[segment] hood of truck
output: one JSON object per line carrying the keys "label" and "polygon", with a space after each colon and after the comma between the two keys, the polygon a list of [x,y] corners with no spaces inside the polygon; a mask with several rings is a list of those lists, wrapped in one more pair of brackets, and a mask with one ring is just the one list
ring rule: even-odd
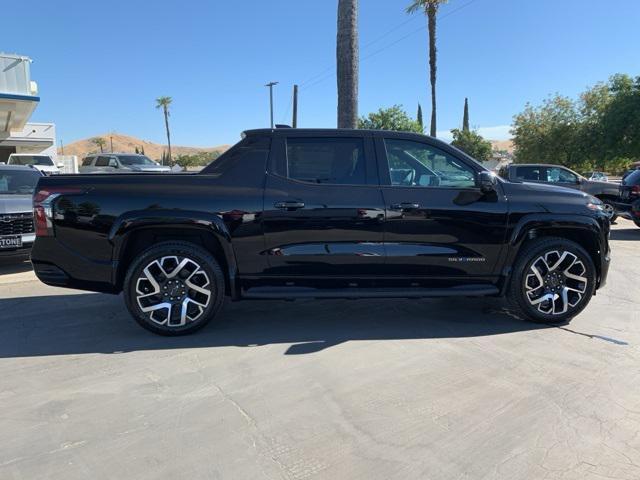
{"label": "hood of truck", "polygon": [[0,214],[26,213],[31,212],[33,208],[32,203],[32,195],[14,194],[0,194]]}
{"label": "hood of truck", "polygon": [[592,213],[587,207],[588,202],[600,202],[590,195],[581,191],[554,185],[533,183],[521,183],[503,182],[502,184],[506,196],[510,204],[511,210],[520,210],[532,212],[541,212],[567,214],[586,214],[591,215]]}
{"label": "hood of truck", "polygon": [[171,168],[168,166],[154,165],[136,165],[127,167],[128,170],[140,172],[154,172],[158,173],[171,172]]}

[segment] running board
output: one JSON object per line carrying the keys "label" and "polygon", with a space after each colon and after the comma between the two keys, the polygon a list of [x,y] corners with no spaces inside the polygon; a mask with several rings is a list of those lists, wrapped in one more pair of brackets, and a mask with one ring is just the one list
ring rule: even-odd
{"label": "running board", "polygon": [[310,298],[332,299],[383,298],[419,298],[442,297],[477,296],[487,296],[499,294],[499,289],[492,285],[471,285],[446,288],[355,288],[333,289],[319,289],[300,287],[254,287],[243,291],[241,297],[247,299],[301,299]]}

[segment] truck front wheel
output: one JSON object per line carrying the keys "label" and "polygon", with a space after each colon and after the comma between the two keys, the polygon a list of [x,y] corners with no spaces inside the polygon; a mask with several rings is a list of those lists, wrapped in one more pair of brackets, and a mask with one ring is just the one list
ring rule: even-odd
{"label": "truck front wheel", "polygon": [[515,264],[507,295],[512,309],[521,316],[532,321],[547,323],[564,323],[582,311],[589,302],[594,292],[596,283],[596,271],[591,257],[580,245],[567,239],[552,237],[543,237],[532,241],[523,248]]}
{"label": "truck front wheel", "polygon": [[127,272],[123,287],[126,306],[136,321],[144,328],[160,335],[174,336],[189,334],[201,328],[214,318],[223,305],[225,284],[223,273],[216,259],[204,249],[190,242],[169,241],[160,243],[146,250],[133,261]]}

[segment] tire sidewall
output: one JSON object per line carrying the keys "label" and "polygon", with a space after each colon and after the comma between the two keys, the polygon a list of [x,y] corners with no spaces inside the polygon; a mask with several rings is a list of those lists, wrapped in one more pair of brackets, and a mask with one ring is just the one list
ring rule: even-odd
{"label": "tire sidewall", "polygon": [[[168,336],[177,336],[191,333],[205,326],[216,314],[221,308],[224,298],[224,276],[218,263],[213,256],[199,246],[186,242],[164,242],[146,250],[136,259],[132,263],[128,269],[123,286],[123,294],[127,308],[136,321],[144,328],[157,334]],[[202,315],[195,321],[179,327],[170,327],[153,322],[139,307],[136,297],[136,283],[144,268],[150,263],[162,257],[172,255],[190,258],[199,264],[209,277],[212,293],[209,304],[205,309]]]}

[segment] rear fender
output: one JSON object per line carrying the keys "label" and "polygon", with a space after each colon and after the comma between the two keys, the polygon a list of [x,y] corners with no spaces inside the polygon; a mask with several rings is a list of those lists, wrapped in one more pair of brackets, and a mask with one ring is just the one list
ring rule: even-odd
{"label": "rear fender", "polygon": [[113,246],[113,285],[117,284],[119,271],[118,264],[122,256],[127,240],[131,233],[142,229],[155,228],[180,228],[197,229],[213,235],[219,241],[228,269],[228,275],[230,291],[233,296],[236,291],[237,264],[231,241],[231,236],[222,219],[218,215],[197,211],[173,210],[159,209],[155,210],[132,211],[122,215],[114,222],[107,237]]}

